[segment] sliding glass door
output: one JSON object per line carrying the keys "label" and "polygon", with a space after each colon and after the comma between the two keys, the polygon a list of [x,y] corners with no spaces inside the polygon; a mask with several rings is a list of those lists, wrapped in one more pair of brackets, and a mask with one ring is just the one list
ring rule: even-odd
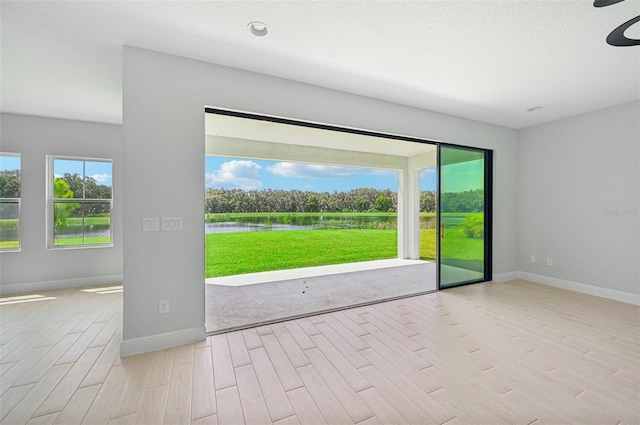
{"label": "sliding glass door", "polygon": [[491,151],[469,148],[439,145],[439,163],[438,242],[439,246],[438,277],[440,289],[464,284],[491,280],[491,210],[490,206],[491,176]]}

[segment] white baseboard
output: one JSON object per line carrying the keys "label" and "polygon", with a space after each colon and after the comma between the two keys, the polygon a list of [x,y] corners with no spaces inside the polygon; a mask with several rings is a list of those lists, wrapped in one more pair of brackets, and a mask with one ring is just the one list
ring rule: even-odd
{"label": "white baseboard", "polygon": [[106,276],[96,276],[79,278],[45,281],[21,283],[4,285],[0,286],[0,294],[3,295],[32,292],[51,290],[106,285],[122,284],[123,280],[123,275],[110,275]]}
{"label": "white baseboard", "polygon": [[519,277],[519,273],[517,272],[506,272],[508,273],[503,273],[495,274],[495,272],[492,276],[492,281],[497,282],[504,282],[513,280],[517,280]]}
{"label": "white baseboard", "polygon": [[137,338],[125,340],[121,342],[120,355],[123,357],[131,355],[144,353],[182,345],[200,342],[206,339],[206,331],[204,326],[200,327],[170,332]]}
{"label": "white baseboard", "polygon": [[518,278],[520,279],[564,289],[571,290],[577,292],[609,299],[636,305],[640,305],[640,295],[603,288],[576,282],[569,281],[535,274],[526,272],[518,272]]}

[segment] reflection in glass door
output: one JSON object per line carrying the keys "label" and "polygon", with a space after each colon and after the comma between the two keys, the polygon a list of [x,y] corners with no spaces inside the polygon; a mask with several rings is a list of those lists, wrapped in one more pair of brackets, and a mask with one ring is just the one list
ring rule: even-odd
{"label": "reflection in glass door", "polygon": [[439,225],[438,229],[439,255],[439,289],[463,284],[491,280],[490,236],[491,230],[491,218],[489,196],[490,189],[491,151],[440,145],[439,154]]}

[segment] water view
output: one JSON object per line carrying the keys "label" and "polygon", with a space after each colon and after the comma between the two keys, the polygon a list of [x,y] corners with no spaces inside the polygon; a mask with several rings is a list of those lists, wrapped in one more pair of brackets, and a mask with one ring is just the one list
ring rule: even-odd
{"label": "water view", "polygon": [[301,214],[282,213],[282,214],[206,214],[205,233],[221,233],[263,231],[307,230],[322,229],[397,229],[397,218],[395,214]]}
{"label": "water view", "polygon": [[[302,230],[329,229],[397,229],[397,215],[393,213],[381,214],[365,213],[299,214],[286,213],[278,214],[256,214],[207,214],[205,221],[205,234],[219,233],[273,231]],[[434,228],[434,216],[422,216],[421,221],[421,228],[426,229]]]}

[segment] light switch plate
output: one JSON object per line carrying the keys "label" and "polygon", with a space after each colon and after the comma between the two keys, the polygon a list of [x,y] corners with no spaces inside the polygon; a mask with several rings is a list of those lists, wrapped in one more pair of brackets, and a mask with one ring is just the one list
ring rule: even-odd
{"label": "light switch plate", "polygon": [[162,217],[161,221],[161,225],[162,231],[181,231],[182,229],[182,217]]}
{"label": "light switch plate", "polygon": [[143,232],[148,232],[159,231],[160,229],[160,225],[159,218],[155,217],[156,218],[143,218],[142,223],[142,228]]}

